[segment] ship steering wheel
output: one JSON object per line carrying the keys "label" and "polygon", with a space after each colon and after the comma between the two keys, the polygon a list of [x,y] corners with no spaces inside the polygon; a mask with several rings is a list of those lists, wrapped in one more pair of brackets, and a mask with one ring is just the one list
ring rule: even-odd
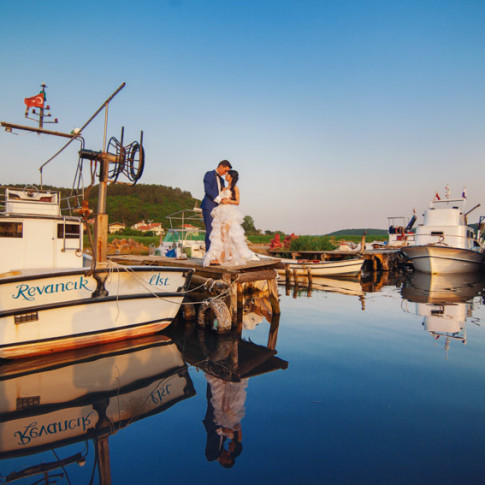
{"label": "ship steering wheel", "polygon": [[30,198],[37,197],[39,194],[39,189],[34,185],[27,185],[23,190],[24,197],[25,196]]}

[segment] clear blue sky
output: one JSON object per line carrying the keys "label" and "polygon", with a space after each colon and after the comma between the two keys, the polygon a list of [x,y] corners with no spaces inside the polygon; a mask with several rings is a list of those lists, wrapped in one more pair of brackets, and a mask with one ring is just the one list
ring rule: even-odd
{"label": "clear blue sky", "polygon": [[[66,132],[81,125],[123,81],[127,85],[111,105],[108,134],[117,136],[124,124],[126,141],[132,141],[144,129],[147,166],[140,183],[155,183],[179,187],[202,199],[202,175],[223,159],[229,159],[240,173],[241,211],[253,217],[258,228],[308,234],[355,227],[386,227],[388,216],[409,215],[414,207],[420,215],[434,193],[450,183],[452,195],[459,195],[466,185],[470,206],[484,202],[485,112],[485,1],[481,0],[368,0],[195,0],[47,2],[0,1],[0,50],[3,70],[0,79],[0,120],[24,123],[24,98],[36,94],[42,82],[48,83],[48,102],[60,123],[55,128]],[[38,168],[63,142],[32,134],[13,136],[1,131],[2,183],[38,182]],[[44,183],[67,186],[72,184],[77,153],[74,148],[52,163],[44,175]],[[101,149],[103,115],[84,132],[88,148]]]}

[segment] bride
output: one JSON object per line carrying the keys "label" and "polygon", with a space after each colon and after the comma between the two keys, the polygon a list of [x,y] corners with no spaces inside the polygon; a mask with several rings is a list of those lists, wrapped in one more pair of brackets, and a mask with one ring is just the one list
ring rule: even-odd
{"label": "bride", "polygon": [[209,251],[206,253],[203,264],[205,266],[221,264],[240,265],[252,260],[258,260],[257,256],[249,249],[246,243],[244,231],[241,225],[243,221],[243,216],[240,211],[235,207],[239,205],[240,197],[239,187],[236,186],[239,176],[238,172],[234,170],[229,170],[226,175],[225,179],[228,185],[221,193],[221,203],[210,212],[213,218],[212,225],[212,231],[209,238],[211,242]]}

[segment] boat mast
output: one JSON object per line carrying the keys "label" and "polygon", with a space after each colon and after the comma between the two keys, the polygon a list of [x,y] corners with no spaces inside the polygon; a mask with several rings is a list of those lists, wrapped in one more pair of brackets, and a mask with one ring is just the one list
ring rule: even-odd
{"label": "boat mast", "polygon": [[105,119],[103,141],[103,152],[100,158],[99,191],[98,189],[98,208],[96,216],[95,233],[95,243],[96,259],[98,263],[105,263],[107,260],[107,246],[108,224],[108,216],[106,212],[107,190],[109,166],[108,154],[106,152],[106,143],[108,116],[109,99],[105,104]]}
{"label": "boat mast", "polygon": [[[47,112],[50,110],[50,106],[44,104],[47,101],[45,88],[48,87],[44,81],[41,85],[42,90],[40,91],[39,95],[30,98],[26,98],[24,101],[26,105],[25,118],[38,122],[38,128],[43,130],[44,123],[58,123],[58,119],[56,118],[52,121],[45,121],[44,118],[51,117],[51,114]],[[37,116],[39,118],[31,118],[29,115],[29,109],[39,107],[39,113],[37,113],[35,109],[32,109],[32,114]]]}

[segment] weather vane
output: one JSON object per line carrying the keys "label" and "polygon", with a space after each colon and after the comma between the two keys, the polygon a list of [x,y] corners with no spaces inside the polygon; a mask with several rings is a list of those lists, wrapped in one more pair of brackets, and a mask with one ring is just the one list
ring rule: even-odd
{"label": "weather vane", "polygon": [[[45,88],[47,87],[45,83],[41,84],[42,89],[37,95],[23,99],[26,106],[25,118],[38,122],[39,128],[43,128],[44,123],[58,123],[58,119],[56,118],[52,121],[46,121],[45,118],[51,117],[51,114],[47,112],[50,110],[50,106],[46,105],[46,101],[47,101]],[[29,116],[30,112],[28,111],[32,108],[31,114],[35,115],[35,118]],[[39,112],[38,112],[33,108],[39,108]]]}

